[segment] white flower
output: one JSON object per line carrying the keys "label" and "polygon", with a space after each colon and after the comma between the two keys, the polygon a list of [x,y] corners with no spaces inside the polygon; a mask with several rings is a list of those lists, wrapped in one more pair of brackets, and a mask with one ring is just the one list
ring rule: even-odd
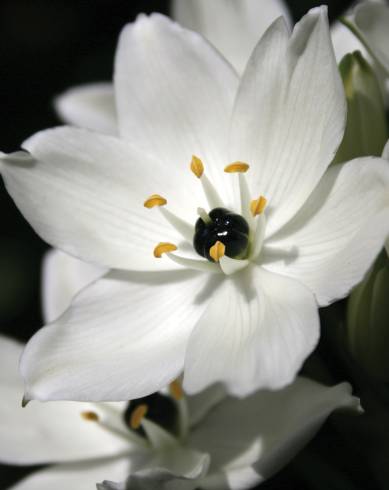
{"label": "white flower", "polygon": [[[290,27],[291,19],[287,8],[282,0],[240,0],[232,2],[228,0],[172,0],[171,7],[173,18],[183,26],[201,34],[209,40],[226,58],[236,69],[239,73],[243,72],[250,54],[260,38],[275,19],[282,15]],[[55,100],[55,108],[61,119],[66,123],[110,134],[118,134],[118,127],[113,86],[108,83],[95,83],[69,89]]]}
{"label": "white flower", "polygon": [[94,265],[80,260],[65,253],[59,250],[53,249],[45,253],[42,269],[42,305],[44,322],[49,323],[57,319],[69,306],[74,296],[87,286],[106,273],[106,269]]}
{"label": "white flower", "polygon": [[298,378],[292,385],[279,392],[260,392],[244,400],[223,398],[221,391],[215,387],[199,395],[178,400],[171,398],[172,407],[176,406],[180,431],[175,435],[146,417],[142,419],[145,410],[140,404],[127,414],[134,427],[140,422],[147,435],[146,439],[130,428],[124,416],[127,403],[111,403],[89,404],[77,402],[63,402],[33,403],[24,408],[19,407],[23,387],[16,367],[23,347],[15,341],[0,336],[0,462],[8,464],[27,465],[50,464],[47,468],[39,469],[12,487],[12,490],[67,490],[71,488],[94,489],[96,483],[105,480],[122,482],[130,475],[133,480],[159,478],[161,473],[179,481],[185,479],[185,488],[226,488],[239,489],[248,488],[269,477],[289,461],[315,433],[330,413],[337,408],[359,409],[358,400],[350,395],[350,387],[346,382],[330,388],[304,378]]}
{"label": "white flower", "polygon": [[[382,157],[387,160],[388,164],[389,162],[389,141],[388,141],[383,151]],[[385,245],[386,252],[389,258],[389,235],[386,240]]]}
{"label": "white flower", "polygon": [[[380,249],[388,230],[388,169],[385,161],[366,157],[326,171],[341,140],[345,122],[344,93],[333,55],[325,8],[311,10],[296,27],[291,38],[282,18],[274,23],[256,47],[240,83],[233,69],[201,36],[183,29],[160,15],[142,16],[123,30],[116,59],[115,82],[120,138],[68,127],[38,133],[22,145],[31,155],[31,159],[10,156],[3,158],[1,170],[8,190],[30,223],[47,242],[81,258],[114,270],[83,291],[63,316],[32,337],[21,360],[27,398],[105,401],[134,399],[159,390],[184,371],[184,387],[191,394],[217,381],[225,382],[231,394],[246,395],[261,387],[280,388],[291,382],[320,335],[317,308],[345,295],[363,276]],[[246,218],[250,228],[249,239],[239,236],[240,258],[227,257],[234,242],[218,243],[212,251],[217,264],[195,254],[192,245],[197,208],[210,210],[221,204]],[[200,155],[205,163],[205,173],[198,158],[192,161],[195,175],[187,168],[192,154]],[[248,170],[247,174],[223,174],[226,164],[239,161],[227,170]],[[207,255],[214,244],[202,240]],[[156,259],[152,252],[158,242],[169,242],[155,249]]]}

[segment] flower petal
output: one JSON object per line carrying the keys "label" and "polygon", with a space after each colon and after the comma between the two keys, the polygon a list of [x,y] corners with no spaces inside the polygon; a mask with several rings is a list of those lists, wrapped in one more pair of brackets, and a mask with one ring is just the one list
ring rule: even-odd
{"label": "flower petal", "polygon": [[118,134],[118,128],[113,87],[111,83],[97,83],[71,88],[56,98],[54,102],[56,111],[61,120],[67,124],[89,129],[107,134],[114,135]]}
{"label": "flower petal", "polygon": [[357,399],[351,396],[351,388],[346,382],[333,387],[328,387],[299,376],[290,386],[278,391],[260,391],[247,398],[240,400],[229,398],[217,406],[190,434],[189,445],[210,453],[212,464],[208,475],[201,483],[201,488],[223,489],[228,488],[234,490],[249,488],[268,478],[288,462],[313,436],[332,411],[339,408],[351,408],[358,409],[359,403]]}
{"label": "flower petal", "polygon": [[260,388],[280,389],[292,381],[302,363],[317,343],[319,332],[319,323],[317,307],[313,294],[300,283],[280,275],[271,273],[259,268],[253,268],[240,275],[236,274],[232,280],[226,279],[220,289],[215,292],[207,309],[195,328],[189,340],[185,362],[184,387],[188,393],[195,393],[214,382],[221,381],[225,382],[230,393],[236,396],[245,396]]}
{"label": "flower petal", "polygon": [[96,483],[108,478],[109,479],[123,481],[128,475],[130,471],[130,457],[123,457],[116,459],[101,460],[94,462],[90,462],[69,464],[57,465],[38,471],[27,477],[8,490],[67,490],[73,489],[92,490],[96,490]]}
{"label": "flower petal", "polygon": [[355,23],[360,31],[362,32],[364,38],[372,53],[380,63],[389,75],[389,56],[388,52],[389,40],[389,32],[388,28],[389,22],[389,9],[388,5],[377,2],[365,2],[355,8]]}
{"label": "flower petal", "polygon": [[173,0],[173,16],[180,24],[201,34],[205,37],[229,60],[239,73],[243,72],[250,55],[256,44],[265,31],[276,18],[283,15],[290,25],[291,21],[286,4],[281,0],[241,0],[237,2],[232,2],[228,0]]}
{"label": "flower petal", "polygon": [[144,396],[156,391],[176,378],[183,368],[186,343],[192,329],[206,307],[208,297],[204,293],[204,277],[202,273],[186,271],[170,273],[134,273],[112,272],[87,288],[77,296],[65,314],[52,324],[39,331],[28,343],[21,360],[21,372],[26,382],[26,396],[31,399],[50,400],[66,399],[96,401],[127,400]]}
{"label": "flower petal", "polygon": [[115,66],[115,83],[120,133],[123,137],[135,142],[165,163],[171,171],[179,175],[180,185],[187,189],[193,179],[193,175],[187,170],[193,154],[202,159],[214,185],[224,178],[223,168],[226,164],[226,148],[227,132],[234,99],[238,83],[238,77],[230,65],[200,35],[184,29],[160,14],[154,14],[149,17],[143,15],[139,16],[136,22],[125,27],[120,37]]}
{"label": "flower petal", "polygon": [[[337,165],[329,169],[307,202],[291,222],[268,242],[264,250],[263,261],[270,261],[264,265],[267,269],[292,277],[300,281],[313,291],[320,305],[324,306],[335,300],[347,295],[353,286],[360,282],[382,247],[389,230],[389,163],[379,158],[367,157],[354,160],[343,165]],[[281,254],[277,260],[270,254],[273,249],[293,252],[290,258]]]}
{"label": "flower petal", "polygon": [[367,53],[365,49],[361,43],[351,31],[339,21],[335,21],[331,26],[331,37],[337,62],[339,63],[346,54],[351,53],[358,50],[362,52],[363,56],[366,58]]}
{"label": "flower petal", "polygon": [[285,23],[280,19],[271,26],[256,47],[243,76],[236,102],[231,131],[231,161],[238,160],[250,163],[250,183],[252,195],[263,195],[269,203],[268,213],[267,236],[278,229],[292,217],[306,200],[332,160],[343,136],[346,112],[344,90],[338,71],[329,34],[327,11],[324,6],[310,11],[296,26],[290,40]]}
{"label": "flower petal", "polygon": [[131,449],[131,443],[111,433],[94,423],[82,419],[81,412],[90,410],[90,405],[85,403],[63,402],[41,404],[33,403],[24,408],[20,407],[23,393],[23,383],[18,373],[18,364],[23,348],[21,344],[0,335],[0,462],[11,464],[39,464],[53,462],[77,461],[83,459],[110,457],[120,454]]}
{"label": "flower petal", "polygon": [[53,249],[46,253],[44,257],[42,269],[42,306],[44,319],[46,323],[50,323],[61,315],[69,306],[72,298],[83,288],[104,274],[106,270],[75,258],[59,250]]}
{"label": "flower petal", "polygon": [[144,200],[163,186],[168,195],[171,190],[181,204],[180,210],[191,209],[188,205],[187,189],[182,189],[174,176],[167,175],[165,167],[132,147],[127,143],[116,138],[76,128],[63,127],[38,133],[25,142],[23,146],[32,156],[30,160],[7,156],[0,161],[0,167],[7,189],[26,218],[43,239],[71,254],[93,263],[112,268],[143,270],[172,269],[180,267],[168,260],[156,260],[153,256],[153,249],[158,242],[165,241],[176,243],[182,240],[180,235],[165,221],[157,210],[146,209],[143,205]]}

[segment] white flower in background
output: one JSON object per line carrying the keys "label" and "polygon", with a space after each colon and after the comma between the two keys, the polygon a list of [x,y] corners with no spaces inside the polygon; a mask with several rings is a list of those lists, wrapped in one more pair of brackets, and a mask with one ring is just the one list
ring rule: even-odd
{"label": "white flower in background", "polygon": [[[146,408],[147,399],[128,408],[126,403],[109,403],[91,404],[76,402],[31,403],[24,409],[19,405],[24,388],[17,372],[18,361],[23,345],[0,335],[0,461],[7,464],[32,465],[51,464],[47,468],[39,469],[13,486],[11,490],[66,490],[70,488],[95,489],[96,483],[105,480],[123,482],[129,476],[134,485],[140,479],[151,483],[162,476],[176,482],[175,489],[214,488],[244,489],[250,487],[272,475],[290,460],[315,433],[331,412],[338,408],[360,409],[358,400],[350,395],[350,385],[343,383],[330,388],[304,378],[299,378],[290,386],[279,392],[259,392],[243,400],[224,398],[216,387],[194,397],[181,397],[178,384],[172,390],[175,397],[151,397],[155,404]],[[170,402],[178,427],[177,432],[171,432],[152,420],[152,412],[162,400]],[[147,436],[143,438],[135,429],[141,424]]]}
{"label": "white flower in background", "polygon": [[[382,157],[386,160],[387,160],[389,166],[389,141],[388,141],[384,148]],[[389,258],[389,235],[386,240],[385,245],[386,252]]]}
{"label": "white flower in background", "polygon": [[363,1],[359,2],[345,15],[344,20],[348,25],[348,27],[339,21],[335,22],[331,31],[336,56],[339,62],[349,52],[360,51],[373,67],[381,88],[387,106],[389,102],[389,58],[388,54],[389,46],[389,6],[385,0],[377,0],[375,1]]}
{"label": "white flower in background", "polygon": [[[115,87],[121,139],[76,128],[59,128],[38,133],[23,144],[31,159],[3,156],[1,171],[10,194],[35,229],[47,242],[85,260],[114,270],[80,293],[64,315],[32,337],[20,362],[27,398],[102,401],[134,399],[156,391],[184,372],[184,388],[192,394],[217,381],[223,381],[233,395],[245,396],[261,387],[280,388],[291,383],[305,358],[315,346],[319,335],[318,307],[344,296],[360,281],[382,246],[388,230],[388,166],[382,159],[364,158],[326,171],[342,138],[345,119],[344,95],[331,45],[325,8],[311,10],[296,27],[291,38],[282,18],[274,23],[257,45],[241,81],[230,66],[201,36],[181,28],[161,15],[143,16],[125,28],[121,36],[116,62]],[[199,255],[193,250],[194,226],[198,218],[195,243]],[[214,211],[221,206],[231,213]]]}
{"label": "white flower in background", "polygon": [[[172,15],[180,24],[201,34],[209,40],[241,74],[249,57],[258,40],[277,17],[283,16],[286,22],[291,26],[291,19],[286,3],[282,0],[211,0],[172,0]],[[56,111],[65,123],[100,131],[109,134],[117,134],[118,127],[113,85],[109,83],[95,83],[69,89],[55,100]],[[383,0],[358,2],[355,14],[352,9],[347,16],[363,32],[366,26],[367,39],[372,38],[371,48],[377,47],[377,56],[388,51],[389,42],[388,37],[389,30],[387,18],[388,10],[387,3]],[[339,21],[335,21],[331,27],[331,36],[337,61],[340,62],[345,54],[358,50],[362,52],[365,58],[369,56],[364,46],[352,32]],[[389,96],[389,84],[385,79],[389,76],[375,64],[375,69],[387,100]],[[380,57],[385,59],[385,53]]]}
{"label": "white flower in background", "polygon": [[[237,0],[232,2],[228,0],[177,0],[171,2],[172,17],[180,24],[203,35],[220,51],[239,73],[243,72],[249,57],[257,42],[274,20],[281,16],[291,25],[290,15],[286,6],[282,0]],[[117,113],[113,86],[109,83],[95,83],[69,89],[55,100],[55,107],[60,118],[66,123],[114,135],[118,133]]]}

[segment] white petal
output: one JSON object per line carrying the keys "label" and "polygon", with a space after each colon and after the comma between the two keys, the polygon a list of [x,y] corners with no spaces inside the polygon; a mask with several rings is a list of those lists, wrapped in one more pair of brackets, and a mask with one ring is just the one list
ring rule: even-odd
{"label": "white petal", "polygon": [[331,26],[331,36],[334,48],[334,50],[337,62],[339,63],[346,54],[351,53],[358,50],[362,52],[364,57],[366,57],[366,51],[362,44],[352,32],[345,26],[339,21],[335,21]]}
{"label": "white petal", "polygon": [[[122,136],[130,139],[163,161],[173,173],[179,175],[180,185],[187,190],[194,176],[187,170],[193,154],[201,158],[212,181],[216,185],[224,178],[223,169],[226,164],[226,146],[228,125],[239,78],[230,65],[200,35],[184,29],[158,13],[148,17],[141,15],[136,22],[125,27],[120,37],[115,66],[115,84],[120,132]],[[199,184],[196,196],[201,192]]]}
{"label": "white petal", "polygon": [[351,408],[358,409],[359,404],[357,399],[351,396],[351,388],[346,382],[333,387],[327,387],[305,378],[300,377],[291,385],[279,391],[260,391],[249,397],[242,400],[230,398],[217,406],[191,433],[189,444],[199,449],[210,453],[212,464],[209,474],[200,486],[205,489],[222,489],[229,488],[235,490],[249,488],[268,478],[291,460],[312,437],[332,411],[339,408]]}
{"label": "white petal", "polygon": [[192,329],[206,307],[208,297],[203,273],[178,271],[169,273],[126,273],[114,272],[90,286],[77,296],[69,310],[54,323],[38,332],[27,345],[21,361],[21,371],[26,383],[26,397],[45,400],[64,399],[97,401],[108,400],[127,400],[144,396],[156,391],[176,378],[183,368],[186,343]]}
{"label": "white petal", "polygon": [[143,201],[163,187],[166,197],[175,196],[181,204],[180,211],[190,208],[186,189],[182,189],[174,176],[167,175],[165,167],[160,163],[139,152],[127,143],[114,137],[102,135],[78,128],[63,127],[38,133],[24,143],[23,147],[30,152],[34,160],[28,161],[13,159],[12,155],[1,160],[0,167],[7,189],[26,218],[41,237],[56,247],[90,262],[113,268],[141,270],[170,269],[180,267],[167,260],[153,258],[153,248],[161,241],[177,243],[182,238],[163,218],[155,209],[145,209]]}
{"label": "white petal", "polygon": [[389,163],[389,139],[385,146],[383,152],[382,157],[388,161]]}
{"label": "white petal", "polygon": [[197,394],[187,397],[188,408],[190,420],[189,424],[191,426],[195,425],[201,421],[202,419],[208,412],[210,410],[224,399],[226,395],[225,387],[221,384],[216,384],[204,390]]}
{"label": "white petal", "polygon": [[95,424],[82,419],[81,412],[90,410],[90,405],[85,403],[61,402],[40,404],[35,402],[24,408],[20,407],[23,394],[23,383],[18,373],[18,365],[22,350],[22,344],[0,335],[0,462],[12,464],[37,464],[55,462],[77,461],[82,459],[110,457],[131,449],[130,442],[118,437]]}
{"label": "white petal", "polygon": [[241,0],[234,2],[227,0],[173,0],[173,17],[183,26],[198,32],[204,36],[229,60],[239,73],[243,72],[250,55],[256,44],[265,31],[276,18],[283,15],[290,25],[290,15],[287,9],[287,5],[281,0]]}
{"label": "white petal", "polygon": [[116,135],[118,131],[116,111],[114,93],[112,84],[108,83],[97,83],[71,88],[56,98],[54,103],[57,114],[64,123],[101,132],[107,134]]}
{"label": "white petal", "polygon": [[59,250],[53,249],[46,253],[44,257],[42,269],[42,302],[43,314],[45,322],[49,323],[56,319],[69,307],[71,300],[79,291],[105,273],[106,270],[75,258]]}
{"label": "white petal", "polygon": [[[268,242],[268,246],[285,252],[276,262],[270,255],[270,262],[264,266],[273,271],[288,275],[299,280],[315,293],[318,303],[323,306],[348,294],[351,288],[361,280],[382,247],[389,230],[389,163],[379,158],[367,157],[354,160],[348,163],[330,168],[304,206],[291,222]],[[295,251],[288,260],[287,250]],[[267,260],[265,248],[263,260]]]}
{"label": "white petal", "polygon": [[316,303],[312,293],[301,284],[281,275],[269,273],[259,268],[252,268],[240,275],[236,274],[233,279],[226,279],[220,289],[214,293],[209,306],[195,328],[189,340],[185,362],[184,389],[190,393],[195,393],[214,382],[221,381],[225,382],[230,393],[236,396],[245,396],[260,388],[266,387],[276,389],[283,387],[293,380],[302,363],[315,346],[319,335],[319,323]]}
{"label": "white petal", "polygon": [[355,24],[362,33],[372,53],[389,75],[389,55],[388,51],[389,47],[389,6],[387,5],[376,2],[365,2],[358,6],[355,11]]}
{"label": "white petal", "polygon": [[346,112],[344,89],[339,75],[330,40],[326,7],[311,10],[296,26],[290,41],[285,23],[281,20],[276,21],[265,34],[254,51],[242,80],[236,103],[231,132],[231,160],[247,161],[251,166],[248,174],[252,195],[263,195],[268,201],[268,211],[267,236],[292,217],[305,201],[332,160],[343,135]]}
{"label": "white petal", "polygon": [[155,457],[146,465],[150,468],[160,468],[166,470],[172,476],[190,479],[197,479],[203,477],[206,473],[208,469],[210,461],[209,455],[204,453],[193,450],[188,447],[184,447],[166,431],[159,426],[146,419],[141,423],[149,440],[156,450]]}
{"label": "white petal", "polygon": [[96,483],[106,479],[123,481],[128,475],[131,467],[129,457],[123,457],[119,459],[109,459],[92,462],[53,466],[36,472],[29,476],[10,488],[9,490],[96,490]]}

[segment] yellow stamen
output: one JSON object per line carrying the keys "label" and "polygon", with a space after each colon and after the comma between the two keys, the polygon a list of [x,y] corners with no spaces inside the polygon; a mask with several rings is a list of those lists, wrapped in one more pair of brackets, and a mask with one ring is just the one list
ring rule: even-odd
{"label": "yellow stamen", "polygon": [[248,171],[249,167],[249,165],[248,164],[243,162],[237,161],[238,162],[234,162],[226,166],[224,170],[227,173],[244,173]]}
{"label": "yellow stamen", "polygon": [[267,204],[267,201],[265,197],[261,196],[258,199],[254,200],[252,200],[250,204],[250,208],[251,212],[254,217],[257,215],[261,214],[264,210]]}
{"label": "yellow stamen", "polygon": [[192,158],[190,166],[191,171],[199,178],[201,177],[204,171],[204,166],[201,160],[197,157],[193,155]]}
{"label": "yellow stamen", "polygon": [[161,242],[154,248],[154,252],[153,253],[155,258],[161,258],[162,254],[170,252],[177,250],[177,246],[171,243],[167,242]]}
{"label": "yellow stamen", "polygon": [[162,206],[167,204],[167,200],[161,196],[157,194],[153,194],[144,202],[144,206],[149,209],[150,209],[156,206]]}
{"label": "yellow stamen", "polygon": [[81,411],[81,416],[84,420],[88,421],[92,421],[95,422],[99,421],[99,417],[98,414],[92,411],[83,411],[82,413]]}
{"label": "yellow stamen", "polygon": [[172,397],[177,401],[181,400],[183,398],[184,394],[181,384],[179,380],[174,380],[169,386],[169,390]]}
{"label": "yellow stamen", "polygon": [[130,420],[130,425],[132,429],[138,429],[140,426],[143,419],[147,413],[148,411],[148,406],[145,404],[141,404],[132,412]]}
{"label": "yellow stamen", "polygon": [[215,262],[219,262],[220,258],[222,258],[225,254],[225,246],[222,242],[218,241],[216,241],[214,245],[210,248],[209,253],[211,257]]}

